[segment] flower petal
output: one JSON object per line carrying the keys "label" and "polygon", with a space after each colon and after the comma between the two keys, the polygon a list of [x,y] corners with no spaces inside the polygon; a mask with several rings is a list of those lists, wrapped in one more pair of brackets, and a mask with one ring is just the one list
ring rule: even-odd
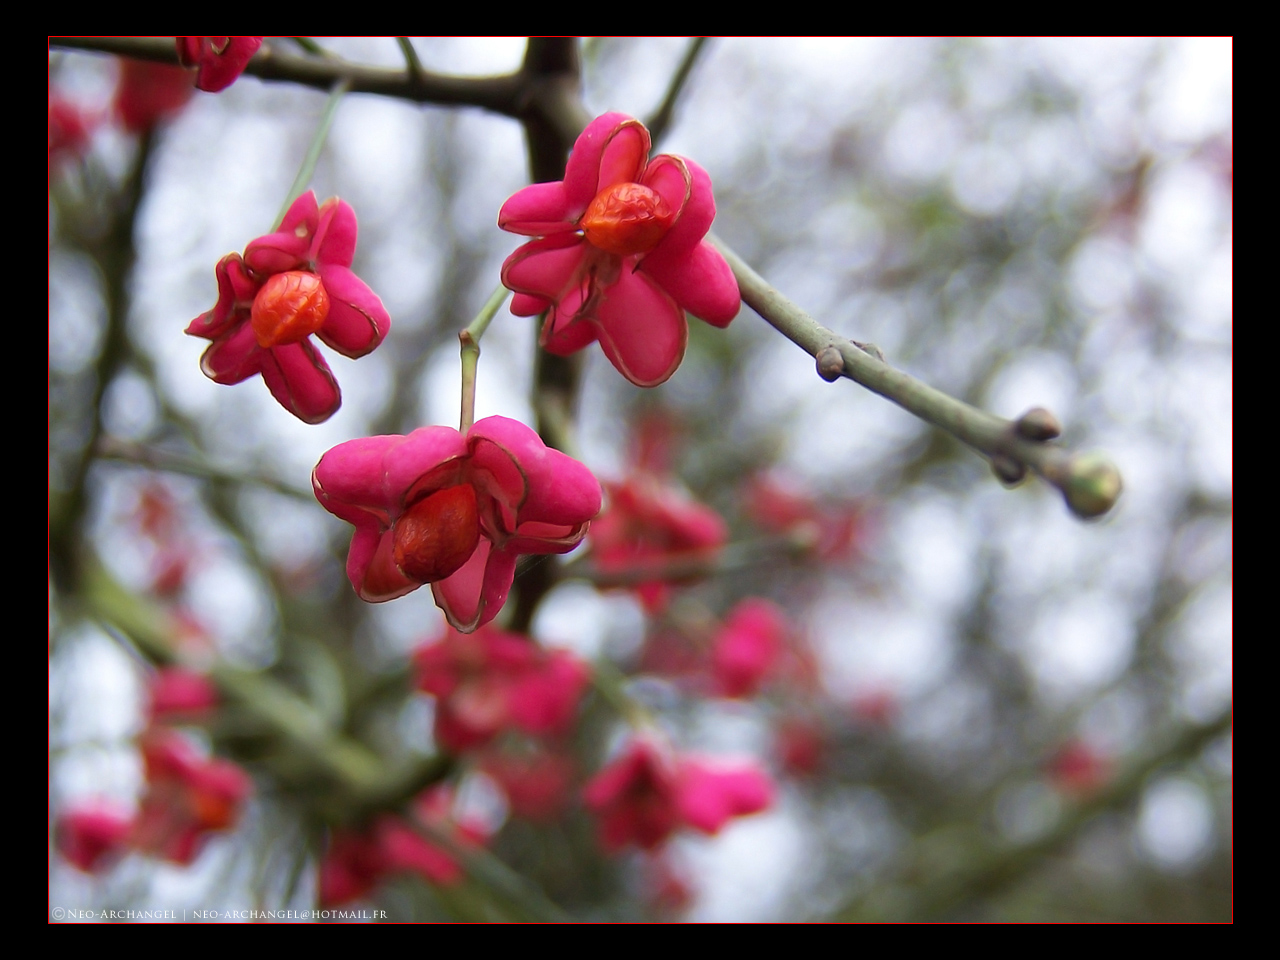
{"label": "flower petal", "polygon": [[660,251],[656,250],[645,259],[640,269],[648,275],[682,307],[699,319],[718,327],[726,327],[738,314],[741,304],[739,287],[730,267],[721,254],[705,242],[677,257],[655,257]]}
{"label": "flower petal", "polygon": [[[341,404],[340,389],[327,364],[308,339],[299,342],[261,351],[261,366],[263,377],[273,395],[288,410],[306,423],[320,423],[331,417]],[[252,329],[246,325],[245,329],[252,335]]]}
{"label": "flower petal", "polygon": [[[598,340],[598,326],[586,318],[578,319],[567,311],[554,307],[548,314],[540,334],[539,345],[550,353],[559,356],[569,356]],[[577,297],[576,302],[580,304],[582,297]]]}
{"label": "flower petal", "polygon": [[399,509],[399,494],[390,495],[385,486],[384,459],[390,450],[405,439],[401,436],[385,435],[351,440],[338,445],[324,454],[312,472],[313,489],[318,500],[327,509],[348,522],[356,523],[365,511],[371,511],[381,518],[383,527],[389,527]]}
{"label": "flower petal", "polygon": [[501,273],[502,284],[511,290],[536,296],[552,302],[560,301],[576,276],[582,271],[588,252],[584,238],[573,234],[561,234],[527,243],[516,250],[504,262]]}
{"label": "flower petal", "polygon": [[711,179],[705,170],[692,160],[668,155],[660,155],[651,162],[644,175],[644,183],[659,192],[679,212],[676,221],[661,242],[648,256],[653,257],[661,251],[663,257],[676,257],[694,248],[703,240],[710,228],[716,212]]}
{"label": "flower petal", "polygon": [[319,211],[314,191],[309,191],[296,199],[286,214],[278,231],[256,239],[245,248],[244,259],[252,271],[261,275],[270,275],[291,270],[308,259],[310,248],[319,223]]}
{"label": "flower petal", "polygon": [[353,522],[357,527],[348,555],[347,574],[358,595],[367,602],[375,603],[388,601],[405,595],[419,588],[421,584],[404,576],[395,564],[393,554],[393,538],[391,532],[380,527],[370,514],[365,519]]}
{"label": "flower petal", "polygon": [[[528,483],[527,494],[519,505],[519,523],[538,522],[572,527],[590,520],[599,513],[602,502],[602,491],[599,483],[587,467],[560,451],[547,446],[535,431],[524,424],[501,416],[494,416],[477,421],[468,437],[491,441],[505,451],[520,467]],[[478,459],[481,447],[472,439],[472,448]]]}
{"label": "flower petal", "polygon": [[585,205],[577,209],[571,204],[562,181],[533,184],[520,190],[505,202],[499,212],[498,223],[499,228],[519,235],[541,237],[568,231],[578,231],[577,221],[585,209]]}
{"label": "flower petal", "polygon": [[469,633],[492,620],[503,607],[514,579],[517,556],[504,550],[494,549],[489,541],[482,538],[472,558],[450,577],[432,584],[432,590],[437,604],[445,614],[450,625],[462,632]]}
{"label": "flower petal", "polygon": [[600,343],[611,362],[634,385],[646,387],[655,386],[666,381],[679,365],[687,346],[688,328],[683,313],[674,300],[660,289],[643,272],[624,270],[618,281],[608,289],[595,313]]}
{"label": "flower petal", "polygon": [[320,207],[318,225],[311,246],[311,259],[320,267],[326,266],[349,267],[353,261],[358,233],[357,220],[351,205],[335,197],[329,199]]}
{"label": "flower petal", "polygon": [[190,335],[211,339],[215,339],[224,334],[235,324],[248,319],[248,310],[261,285],[249,275],[246,267],[238,253],[233,253],[221,258],[215,269],[219,292],[218,300],[214,308],[192,321],[185,332]]}
{"label": "flower petal", "polygon": [[248,323],[244,323],[210,345],[205,351],[201,359],[201,370],[211,379],[220,384],[235,384],[261,372],[264,353]]}
{"label": "flower petal", "polygon": [[393,508],[396,516],[408,504],[434,488],[458,482],[451,474],[459,467],[458,461],[467,453],[466,441],[458,431],[444,425],[418,428],[391,446],[384,457],[382,467],[383,501]]}
{"label": "flower petal", "polygon": [[389,316],[379,297],[347,267],[331,264],[320,266],[319,274],[330,299],[330,310],[324,324],[316,334],[322,341],[345,356],[356,358],[366,355],[378,346],[387,334],[390,324]]}
{"label": "flower petal", "polygon": [[607,113],[593,120],[577,139],[566,167],[564,186],[568,208],[576,221],[599,191],[617,182],[636,181],[644,170],[650,144],[649,132],[634,118],[622,113]]}

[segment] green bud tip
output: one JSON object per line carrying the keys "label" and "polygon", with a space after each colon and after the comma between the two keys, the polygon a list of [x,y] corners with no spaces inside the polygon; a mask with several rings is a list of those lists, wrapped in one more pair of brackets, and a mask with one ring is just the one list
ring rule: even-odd
{"label": "green bud tip", "polygon": [[1089,453],[1075,456],[1068,465],[1062,489],[1068,505],[1077,516],[1088,519],[1103,515],[1113,507],[1123,488],[1121,475],[1113,463],[1100,453]]}

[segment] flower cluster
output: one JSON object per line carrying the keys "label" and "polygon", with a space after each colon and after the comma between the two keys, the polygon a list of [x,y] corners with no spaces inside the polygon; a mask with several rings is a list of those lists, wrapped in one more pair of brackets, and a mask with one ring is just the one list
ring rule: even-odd
{"label": "flower cluster", "polygon": [[97,871],[130,848],[183,865],[192,864],[210,834],[225,831],[235,826],[251,787],[251,780],[241,768],[229,761],[201,756],[180,733],[155,726],[143,736],[141,744],[147,789],[133,817],[100,802],[74,807],[59,817],[56,833],[59,850],[68,861],[82,870]]}
{"label": "flower cluster", "polygon": [[216,307],[192,321],[185,332],[212,341],[201,359],[201,369],[215,382],[233,385],[260,373],[274,397],[290,412],[306,423],[319,423],[331,417],[341,404],[341,393],[329,367],[310,341],[312,333],[337,352],[356,359],[376,349],[388,332],[390,319],[379,297],[351,271],[357,236],[357,222],[351,206],[333,197],[320,206],[310,190],[292,204],[277,231],[250,242],[243,255],[231,253],[216,265],[219,295]]}
{"label": "flower cluster", "polygon": [[590,677],[588,665],[564,651],[546,651],[527,638],[484,626],[468,637],[448,628],[442,638],[419,649],[416,654],[420,689],[436,697],[435,737],[440,746],[454,753],[482,746],[508,728],[536,736],[561,734],[569,727]]}
{"label": "flower cluster", "polygon": [[612,365],[635,385],[651,387],[668,380],[682,361],[688,338],[685,311],[718,327],[727,326],[741,307],[738,285],[725,259],[704,239],[716,212],[709,175],[693,161],[665,154],[650,158],[650,132],[638,121],[621,113],[607,113],[590,123],[574,144],[563,181],[535,184],[515,193],[501,208],[497,224],[506,231],[535,238],[515,251],[502,266],[502,281],[514,294],[511,310],[522,317],[546,313],[539,343],[550,352],[566,356],[598,340]]}

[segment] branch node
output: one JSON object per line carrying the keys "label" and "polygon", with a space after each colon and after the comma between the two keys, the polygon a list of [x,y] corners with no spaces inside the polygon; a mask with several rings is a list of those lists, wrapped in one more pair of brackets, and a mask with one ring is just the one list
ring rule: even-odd
{"label": "branch node", "polygon": [[1007,486],[1012,486],[1021,482],[1027,474],[1027,468],[1025,464],[1015,458],[1004,454],[998,453],[991,456],[990,463],[993,471],[999,480]]}
{"label": "branch node", "polygon": [[881,362],[886,362],[883,353],[877,345],[873,343],[866,343],[855,341],[850,341],[859,349]]}
{"label": "branch node", "polygon": [[1061,435],[1062,429],[1060,422],[1050,411],[1042,407],[1034,407],[1022,415],[1015,423],[1015,430],[1018,436],[1033,442],[1042,442],[1054,439]]}
{"label": "branch node", "polygon": [[824,381],[833,382],[840,378],[844,371],[845,366],[844,359],[838,347],[834,345],[828,345],[818,352],[816,356],[817,373]]}

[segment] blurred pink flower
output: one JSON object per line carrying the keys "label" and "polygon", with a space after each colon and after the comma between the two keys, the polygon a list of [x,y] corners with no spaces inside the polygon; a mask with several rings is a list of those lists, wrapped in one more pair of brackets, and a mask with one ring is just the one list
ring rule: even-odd
{"label": "blurred pink flower", "polygon": [[863,510],[857,505],[849,503],[837,505],[823,504],[794,485],[771,474],[758,474],[749,481],[744,492],[744,510],[761,528],[770,533],[786,536],[809,554],[828,561],[847,558],[856,551],[865,534]]}
{"label": "blurred pink flower", "polygon": [[398,598],[428,583],[452,627],[467,633],[492,620],[503,606],[512,583],[519,554],[567,553],[582,540],[592,519],[599,512],[602,494],[598,482],[585,466],[545,444],[529,426],[496,415],[477,422],[465,436],[446,426],[422,427],[406,436],[379,436],[348,441],[325,453],[313,472],[315,497],[332,513],[356,526],[346,570],[356,592],[369,603]]}
{"label": "blurred pink flower", "polygon": [[564,650],[547,651],[526,637],[483,626],[468,637],[449,627],[442,638],[417,650],[420,689],[437,697],[434,737],[444,749],[456,752],[484,745],[505,730],[514,728],[535,736],[567,732],[590,676],[587,665]]}
{"label": "blurred pink flower", "polygon": [[184,106],[192,96],[194,89],[190,75],[179,67],[165,64],[123,59],[120,68],[120,77],[114,100],[114,109],[125,129],[133,133],[145,133],[162,120],[167,120]]}
{"label": "blurred pink flower", "polygon": [[158,670],[149,682],[149,695],[150,703],[149,716],[151,720],[164,722],[189,718],[200,718],[209,714],[219,703],[219,694],[212,681],[206,675],[175,667],[166,667]]}
{"label": "blurred pink flower", "polygon": [[534,753],[522,754],[508,752],[492,753],[485,757],[481,768],[498,783],[507,798],[513,815],[534,822],[548,822],[560,816],[568,806],[571,786],[576,772],[574,761],[569,754],[539,749]]}
{"label": "blurred pink flower", "polygon": [[218,92],[228,87],[238,78],[262,44],[264,37],[175,37],[179,61],[185,68],[198,67],[195,88],[209,92]]}
{"label": "blurred pink flower", "polygon": [[624,575],[653,571],[653,578],[632,586],[650,612],[662,611],[668,601],[671,583],[690,579],[692,575],[678,568],[694,563],[713,561],[726,540],[728,532],[724,522],[714,510],[690,499],[676,487],[645,474],[638,474],[622,483],[608,483],[609,503],[605,512],[595,523],[591,531],[593,562],[602,573]]}
{"label": "blurred pink flower", "polygon": [[738,698],[751,696],[758,692],[763,682],[776,665],[783,650],[788,630],[784,614],[775,604],[760,598],[746,598],[734,608],[713,641],[711,660],[712,671],[720,690],[725,696]]}
{"label": "blurred pink flower", "polygon": [[607,851],[617,851],[631,842],[644,849],[655,849],[678,827],[685,824],[707,834],[716,834],[730,818],[762,811],[772,803],[773,789],[770,779],[755,766],[731,766],[689,757],[676,757],[650,739],[642,737],[635,739],[621,755],[592,779],[583,790],[586,806],[600,818],[600,841]]}
{"label": "blurred pink flower", "polygon": [[689,333],[684,311],[722,328],[736,316],[741,302],[737,282],[724,258],[704,239],[716,213],[710,178],[695,162],[669,154],[648,158],[652,140],[641,122],[618,112],[596,118],[576,140],[563,181],[534,184],[516,193],[501,207],[499,228],[533,238],[508,257],[502,268],[502,282],[515,293],[511,308],[515,315],[532,316],[548,311],[539,342],[553,354],[568,355],[598,339],[608,359],[628,380],[639,386],[656,386],[671,377],[684,355]]}
{"label": "blurred pink flower", "polygon": [[318,206],[314,192],[309,191],[293,202],[278,231],[250,242],[243,256],[233,253],[221,259],[216,269],[220,297],[214,308],[192,321],[185,332],[213,341],[200,360],[203,372],[217,383],[234,384],[261,373],[272,394],[289,411],[308,424],[326,421],[340,406],[342,394],[329,368],[310,341],[311,333],[341,354],[353,358],[364,356],[380,345],[391,323],[380,298],[350,270],[357,240],[357,221],[351,206],[335,197]]}
{"label": "blurred pink flower", "polygon": [[58,852],[69,862],[84,872],[94,872],[105,867],[126,849],[133,822],[129,816],[113,807],[99,802],[72,808],[59,817],[55,826],[55,835]]}
{"label": "blurred pink flower", "polygon": [[143,738],[142,749],[148,787],[135,823],[132,841],[137,848],[180,864],[190,864],[199,853],[208,833],[228,830],[238,822],[243,804],[251,789],[251,780],[241,768],[230,761],[200,756],[188,741],[178,733],[153,727]]}

